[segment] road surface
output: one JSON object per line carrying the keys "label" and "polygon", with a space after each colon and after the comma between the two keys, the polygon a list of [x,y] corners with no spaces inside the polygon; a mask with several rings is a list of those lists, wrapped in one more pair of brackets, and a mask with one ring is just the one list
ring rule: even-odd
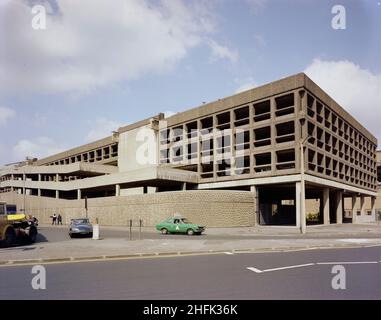
{"label": "road surface", "polygon": [[[46,271],[46,290],[32,290],[31,281],[34,276],[31,272],[32,266],[0,266],[0,300],[5,299],[167,299],[227,299],[340,299],[381,299],[381,246],[370,248],[315,250],[277,253],[230,254],[177,257],[162,257],[146,259],[124,260],[116,260],[45,265]],[[345,290],[332,288],[332,279],[337,275],[332,273],[333,265],[342,265],[345,269]]]}
{"label": "road surface", "polygon": [[[279,234],[277,235],[273,232],[269,234],[234,234],[227,232],[224,234],[209,234],[207,229],[206,233],[198,236],[189,236],[181,234],[173,234],[163,235],[152,227],[151,231],[144,230],[141,235],[141,239],[164,239],[162,238],[173,239],[200,240],[200,239],[215,240],[236,240],[265,239],[291,239],[295,238],[314,239],[333,239],[350,238],[354,239],[359,238],[373,238],[380,239],[380,233],[353,233],[355,234],[348,233],[345,235],[341,233],[329,232],[331,233],[308,233],[302,236],[298,233]],[[39,227],[39,234],[37,237],[37,243],[43,242],[80,241],[80,239],[71,239],[68,235],[68,227],[44,226]],[[100,233],[102,238],[122,238],[129,239],[129,232],[126,228],[125,230],[101,227]],[[133,239],[139,239],[138,227],[133,228]]]}

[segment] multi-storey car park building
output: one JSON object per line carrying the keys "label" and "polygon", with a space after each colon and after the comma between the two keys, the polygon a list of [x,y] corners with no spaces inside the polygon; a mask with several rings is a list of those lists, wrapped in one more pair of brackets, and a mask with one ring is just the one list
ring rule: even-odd
{"label": "multi-storey car park building", "polygon": [[376,220],[376,207],[381,210],[380,198],[376,201],[378,184],[377,177],[376,138],[311,80],[302,73],[167,117],[162,114],[119,129],[107,138],[42,159],[8,167],[1,172],[0,199],[17,204],[21,208],[46,222],[53,212],[60,212],[66,220],[86,214],[84,202],[87,198],[89,217],[98,217],[103,224],[126,224],[129,219],[143,219],[146,225],[152,225],[169,215],[178,212],[200,223],[212,226],[293,225],[303,228],[309,214],[316,211],[315,223],[367,222]]}

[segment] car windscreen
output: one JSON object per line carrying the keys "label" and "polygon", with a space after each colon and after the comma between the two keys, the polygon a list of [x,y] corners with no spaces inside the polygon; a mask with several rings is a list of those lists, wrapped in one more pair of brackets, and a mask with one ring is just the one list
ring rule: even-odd
{"label": "car windscreen", "polygon": [[76,220],[72,220],[72,223],[75,224],[89,224],[89,220],[87,219],[78,219]]}
{"label": "car windscreen", "polygon": [[191,224],[191,223],[188,219],[184,218],[180,220],[183,222],[181,223],[187,224]]}

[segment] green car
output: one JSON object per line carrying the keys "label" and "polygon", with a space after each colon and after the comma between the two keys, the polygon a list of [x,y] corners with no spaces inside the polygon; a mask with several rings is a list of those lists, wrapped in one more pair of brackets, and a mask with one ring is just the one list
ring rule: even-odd
{"label": "green car", "polygon": [[205,227],[194,224],[190,222],[185,218],[177,217],[171,217],[160,223],[156,225],[156,229],[162,233],[162,234],[175,233],[185,233],[189,235],[200,234],[205,231]]}

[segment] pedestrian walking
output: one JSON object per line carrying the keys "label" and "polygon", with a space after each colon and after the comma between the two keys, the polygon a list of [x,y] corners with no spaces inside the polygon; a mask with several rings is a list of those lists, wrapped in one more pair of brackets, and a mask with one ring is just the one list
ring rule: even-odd
{"label": "pedestrian walking", "polygon": [[57,223],[57,215],[54,213],[52,217],[52,225],[56,225]]}
{"label": "pedestrian walking", "polygon": [[61,224],[62,226],[62,217],[59,213],[57,218],[58,222],[58,226],[59,225]]}

